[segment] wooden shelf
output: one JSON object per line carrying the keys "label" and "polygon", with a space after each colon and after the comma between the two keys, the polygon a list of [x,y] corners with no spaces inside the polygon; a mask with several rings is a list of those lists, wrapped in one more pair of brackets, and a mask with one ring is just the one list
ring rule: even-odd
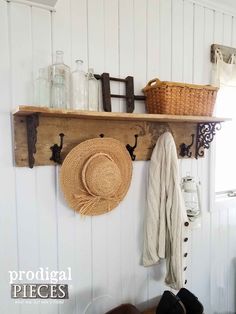
{"label": "wooden shelf", "polygon": [[150,114],[126,113],[104,112],[83,111],[79,110],[63,109],[57,109],[44,107],[26,106],[21,105],[14,110],[13,114],[17,116],[24,116],[31,115],[36,113],[42,116],[64,118],[62,117],[72,118],[104,120],[130,121],[163,122],[177,122],[181,123],[185,122],[192,123],[215,122],[223,122],[231,119],[224,118],[204,116],[192,116],[176,115],[154,114]]}
{"label": "wooden shelf", "polygon": [[101,136],[116,138],[126,145],[134,146],[136,134],[138,137],[138,144],[134,152],[136,156],[136,160],[146,160],[150,159],[153,148],[159,136],[166,131],[170,131],[173,135],[180,158],[187,157],[204,157],[204,148],[208,148],[215,134],[221,123],[230,119],[214,117],[190,116],[163,115],[157,114],[146,114],[124,113],[98,112],[60,109],[53,109],[44,107],[24,106],[19,106],[13,113],[14,118],[15,140],[15,156],[16,166],[52,165],[56,163],[52,160],[53,147],[60,145],[60,134],[64,134],[64,142],[60,157],[62,162],[71,149],[83,141]]}

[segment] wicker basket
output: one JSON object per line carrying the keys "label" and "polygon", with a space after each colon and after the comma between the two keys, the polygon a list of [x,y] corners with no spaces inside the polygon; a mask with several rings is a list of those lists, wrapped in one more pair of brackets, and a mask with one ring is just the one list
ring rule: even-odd
{"label": "wicker basket", "polygon": [[148,113],[159,114],[182,115],[205,116],[212,116],[213,111],[218,89],[218,88],[210,86],[202,85],[185,84],[181,83],[161,81],[158,79],[154,79],[149,81],[147,85],[143,90],[146,97],[146,106]]}

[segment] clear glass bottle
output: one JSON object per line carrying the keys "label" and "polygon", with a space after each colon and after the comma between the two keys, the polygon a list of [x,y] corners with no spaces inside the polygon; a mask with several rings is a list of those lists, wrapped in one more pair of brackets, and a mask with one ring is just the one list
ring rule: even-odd
{"label": "clear glass bottle", "polygon": [[81,60],[76,60],[76,67],[75,71],[72,72],[72,92],[71,90],[72,98],[72,106],[74,109],[87,110],[88,110],[88,80],[86,74],[83,69],[83,61]]}
{"label": "clear glass bottle", "polygon": [[[54,84],[61,84],[63,80],[64,82],[64,87],[63,87],[65,94],[64,104],[64,108],[70,108],[70,88],[71,74],[70,67],[65,64],[64,63],[63,59],[64,55],[63,51],[56,51],[56,59],[55,63],[51,66],[51,81],[52,89]],[[52,102],[52,106],[55,106],[55,100],[53,104]]]}
{"label": "clear glass bottle", "polygon": [[53,80],[51,94],[51,104],[52,108],[65,108],[66,100],[66,93],[65,80],[63,75],[55,75]]}
{"label": "clear glass bottle", "polygon": [[98,86],[98,82],[96,78],[94,76],[94,72],[93,68],[89,68],[87,78],[88,76],[88,109],[92,111],[99,111],[99,97]]}
{"label": "clear glass bottle", "polygon": [[50,85],[48,72],[48,68],[43,68],[39,69],[39,75],[37,79],[35,81],[35,99],[34,101],[36,106],[50,106]]}

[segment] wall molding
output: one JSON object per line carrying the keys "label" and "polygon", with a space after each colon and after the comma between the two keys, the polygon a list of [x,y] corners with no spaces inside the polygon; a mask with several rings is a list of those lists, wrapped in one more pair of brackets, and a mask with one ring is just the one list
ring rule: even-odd
{"label": "wall molding", "polygon": [[56,12],[55,8],[53,7],[38,3],[30,1],[22,0],[5,0],[6,2],[11,3],[17,3],[25,5],[32,7],[36,7],[42,9],[52,12]]}
{"label": "wall molding", "polygon": [[189,2],[202,6],[202,7],[217,11],[231,16],[236,17],[236,8],[233,7],[229,5],[225,4],[221,4],[214,2],[216,1],[210,0],[186,0]]}

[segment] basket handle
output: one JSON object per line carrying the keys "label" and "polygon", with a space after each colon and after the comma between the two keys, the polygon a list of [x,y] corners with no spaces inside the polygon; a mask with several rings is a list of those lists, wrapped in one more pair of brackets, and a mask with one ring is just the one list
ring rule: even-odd
{"label": "basket handle", "polygon": [[161,84],[161,81],[157,78],[153,78],[155,79],[150,80],[147,84],[145,88],[144,87],[142,91],[145,92],[151,88],[155,86],[157,86]]}
{"label": "basket handle", "polygon": [[158,85],[162,82],[157,78],[153,78],[155,79],[150,80],[147,85],[147,88],[149,86]]}

